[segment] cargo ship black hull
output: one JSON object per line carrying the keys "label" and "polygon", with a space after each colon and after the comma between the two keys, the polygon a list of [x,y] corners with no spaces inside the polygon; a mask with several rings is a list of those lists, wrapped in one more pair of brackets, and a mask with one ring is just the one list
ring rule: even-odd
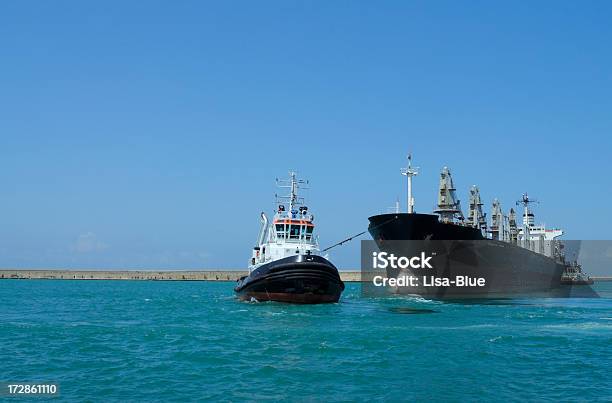
{"label": "cargo ship black hull", "polygon": [[249,301],[253,300],[308,304],[333,303],[338,301],[345,287],[340,278],[337,268],[325,258],[317,255],[295,255],[270,262],[262,265],[237,281],[234,291],[239,299]]}
{"label": "cargo ship black hull", "polygon": [[[440,222],[437,215],[427,214],[406,214],[397,213],[377,215],[370,217],[369,231],[379,250],[396,253],[400,256],[416,256],[422,252],[431,257],[432,268],[422,269],[386,269],[387,277],[414,276],[419,279],[418,285],[397,287],[396,293],[412,294],[435,299],[508,298],[533,296],[542,297],[565,297],[572,290],[560,284],[565,265],[559,261],[508,242],[485,238],[478,228],[452,223]],[[472,278],[485,278],[485,286],[438,286],[432,285],[434,278],[443,278],[454,279],[465,276]]]}

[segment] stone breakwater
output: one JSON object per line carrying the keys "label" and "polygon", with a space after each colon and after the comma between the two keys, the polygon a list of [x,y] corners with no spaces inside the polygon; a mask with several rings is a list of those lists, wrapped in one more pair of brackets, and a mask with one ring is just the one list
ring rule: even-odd
{"label": "stone breakwater", "polygon": [[[242,276],[246,275],[247,271],[219,270],[185,271],[168,271],[128,270],[121,271],[109,270],[46,270],[12,269],[0,269],[0,279],[38,279],[61,280],[147,280],[182,281],[235,281]],[[340,276],[343,281],[348,282],[357,282],[361,281],[361,273],[358,271],[340,271]]]}
{"label": "stone breakwater", "polygon": [[[0,269],[0,279],[22,279],[89,280],[146,280],[191,281],[235,281],[242,276],[246,275],[247,271],[231,270],[214,270],[172,271],[130,270],[49,270],[23,269]],[[360,271],[353,270],[351,271],[339,271],[341,279],[346,282],[350,282],[371,281],[372,274],[365,273],[363,279]],[[607,277],[601,276],[597,277],[593,276],[594,281],[612,281],[612,277]]]}

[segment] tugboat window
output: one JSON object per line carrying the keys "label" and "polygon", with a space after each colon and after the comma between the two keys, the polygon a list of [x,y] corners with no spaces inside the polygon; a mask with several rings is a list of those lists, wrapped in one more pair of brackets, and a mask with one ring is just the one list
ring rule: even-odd
{"label": "tugboat window", "polygon": [[300,231],[300,226],[298,225],[291,225],[290,228],[290,239],[299,239]]}
{"label": "tugboat window", "polygon": [[306,232],[305,238],[306,240],[310,240],[312,238],[312,234],[314,227],[312,226],[306,226],[305,232]]}
{"label": "tugboat window", "polygon": [[287,233],[285,231],[285,224],[276,224],[276,236],[280,239],[284,239],[287,237]]}

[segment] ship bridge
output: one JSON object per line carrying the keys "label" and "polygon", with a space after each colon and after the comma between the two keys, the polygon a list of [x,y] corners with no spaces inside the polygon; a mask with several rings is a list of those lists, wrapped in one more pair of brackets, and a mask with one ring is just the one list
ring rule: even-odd
{"label": "ship bridge", "polygon": [[561,255],[561,249],[560,244],[555,239],[563,235],[563,230],[557,228],[547,229],[544,224],[539,225],[535,225],[535,216],[529,205],[533,203],[538,203],[538,201],[531,199],[525,192],[521,200],[517,201],[517,205],[523,205],[524,209],[523,218],[523,226],[518,229],[517,238],[517,243],[521,246],[525,248],[552,258],[555,258]]}
{"label": "ship bridge", "polygon": [[304,241],[311,241],[313,236],[314,224],[309,220],[279,219],[275,219],[273,223],[274,228],[273,237],[273,241],[297,242]]}

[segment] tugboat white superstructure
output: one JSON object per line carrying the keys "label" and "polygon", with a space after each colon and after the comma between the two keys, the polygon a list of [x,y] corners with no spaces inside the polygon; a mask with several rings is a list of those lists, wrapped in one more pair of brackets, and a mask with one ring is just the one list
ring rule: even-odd
{"label": "tugboat white superstructure", "polygon": [[309,182],[297,179],[295,172],[290,172],[289,180],[276,180],[279,187],[290,189],[289,195],[277,198],[277,209],[271,224],[264,212],[261,213],[261,229],[249,263],[249,275],[239,279],[235,287],[238,297],[245,300],[272,301],[300,303],[322,303],[337,302],[344,288],[336,267],[325,258],[321,256],[317,238],[314,233],[314,218],[302,198],[298,196],[298,190]]}

